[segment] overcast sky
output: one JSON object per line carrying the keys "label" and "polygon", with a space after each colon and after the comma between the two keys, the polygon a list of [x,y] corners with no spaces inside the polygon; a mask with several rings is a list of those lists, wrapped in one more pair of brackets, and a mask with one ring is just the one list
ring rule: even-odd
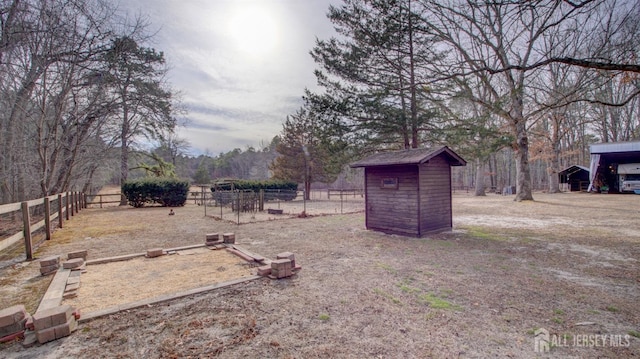
{"label": "overcast sky", "polygon": [[334,34],[332,25],[326,16],[330,4],[341,4],[340,0],[130,0],[121,4],[121,8],[134,15],[138,12],[148,15],[154,29],[159,29],[153,47],[164,52],[171,68],[169,80],[174,89],[182,93],[183,103],[188,111],[187,126],[178,130],[179,136],[190,142],[192,155],[207,153],[214,155],[237,148],[245,149],[249,145],[258,147],[261,142],[267,143],[282,130],[282,121],[302,105],[301,97],[305,88],[317,88],[313,70],[317,67],[309,55],[317,37],[325,40]]}

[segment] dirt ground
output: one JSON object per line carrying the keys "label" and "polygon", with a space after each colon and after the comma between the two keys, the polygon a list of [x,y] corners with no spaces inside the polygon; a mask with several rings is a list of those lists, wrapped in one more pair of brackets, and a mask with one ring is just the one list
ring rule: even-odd
{"label": "dirt ground", "polygon": [[[207,232],[236,232],[237,243],[256,253],[272,258],[279,252],[292,251],[303,268],[294,278],[280,280],[261,279],[165,303],[123,312],[82,324],[72,336],[26,350],[18,342],[0,346],[0,356],[8,358],[55,358],[78,357],[115,358],[236,358],[246,356],[270,358],[459,358],[502,357],[624,358],[640,356],[640,220],[640,196],[573,193],[551,195],[536,193],[534,202],[514,202],[512,196],[475,197],[457,192],[454,197],[454,231],[416,239],[365,230],[363,213],[293,218],[239,225],[203,216],[202,208],[192,203],[176,210],[176,216],[167,216],[167,208],[112,208],[83,210],[35,254],[39,257],[88,248],[90,259],[139,252],[154,247],[166,248],[203,242]],[[37,261],[2,270],[1,307],[37,294],[44,280],[38,276]],[[534,333],[541,328],[550,332],[550,353],[534,352]]]}
{"label": "dirt ground", "polygon": [[252,275],[255,271],[251,264],[224,250],[212,250],[202,247],[192,249],[176,251],[172,254],[151,258],[139,257],[125,261],[119,261],[93,265],[89,265],[87,271],[81,275],[81,284],[76,297],[63,300],[62,304],[67,304],[77,308],[82,308],[82,312],[87,314],[146,299],[157,298],[161,296],[219,283]]}

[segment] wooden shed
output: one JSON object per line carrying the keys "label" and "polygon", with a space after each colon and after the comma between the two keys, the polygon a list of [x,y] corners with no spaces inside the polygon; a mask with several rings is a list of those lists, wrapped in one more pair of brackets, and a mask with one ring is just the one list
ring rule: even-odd
{"label": "wooden shed", "polygon": [[563,191],[587,191],[589,184],[590,179],[589,174],[589,168],[582,166],[577,165],[573,165],[563,170],[558,173],[560,186]]}
{"label": "wooden shed", "polygon": [[365,168],[365,182],[366,228],[372,230],[417,237],[430,233],[451,230],[452,224],[451,166],[466,166],[466,161],[446,146],[436,149],[415,149],[378,153],[351,164],[353,168],[361,167]]}

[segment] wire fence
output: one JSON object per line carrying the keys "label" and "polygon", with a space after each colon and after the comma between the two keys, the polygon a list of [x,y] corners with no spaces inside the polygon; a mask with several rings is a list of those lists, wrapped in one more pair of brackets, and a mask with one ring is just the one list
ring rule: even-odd
{"label": "wire fence", "polygon": [[336,214],[364,212],[364,194],[362,190],[349,189],[347,190],[313,190],[305,197],[305,191],[267,190],[255,191],[223,191],[192,193],[192,200],[196,203],[203,206],[205,216],[240,224],[251,223],[295,217],[303,217]]}

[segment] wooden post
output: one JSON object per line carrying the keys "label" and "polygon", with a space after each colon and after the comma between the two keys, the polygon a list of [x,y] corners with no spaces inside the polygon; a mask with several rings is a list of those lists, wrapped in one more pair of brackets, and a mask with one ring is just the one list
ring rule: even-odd
{"label": "wooden post", "polygon": [[65,214],[66,220],[69,220],[70,218],[70,207],[69,202],[70,192],[66,192],[65,199],[65,209],[66,207]]}
{"label": "wooden post", "polygon": [[30,216],[28,202],[23,202],[21,203],[23,222],[23,230],[25,243],[26,259],[29,260],[33,260],[33,254],[31,234],[30,225]]}
{"label": "wooden post", "polygon": [[62,194],[58,194],[58,216],[59,228],[62,228],[63,226],[63,215],[62,210],[63,212],[62,199]]}
{"label": "wooden post", "polygon": [[46,233],[45,234],[45,238],[46,240],[50,240],[52,231],[50,217],[51,213],[50,206],[50,202],[48,197],[45,197],[44,200],[45,223],[45,229]]}
{"label": "wooden post", "polygon": [[75,192],[69,192],[68,202],[70,206],[70,215],[73,217],[75,214]]}
{"label": "wooden post", "polygon": [[259,206],[258,210],[261,212],[264,211],[264,196],[265,194],[264,189],[260,189],[259,194]]}

